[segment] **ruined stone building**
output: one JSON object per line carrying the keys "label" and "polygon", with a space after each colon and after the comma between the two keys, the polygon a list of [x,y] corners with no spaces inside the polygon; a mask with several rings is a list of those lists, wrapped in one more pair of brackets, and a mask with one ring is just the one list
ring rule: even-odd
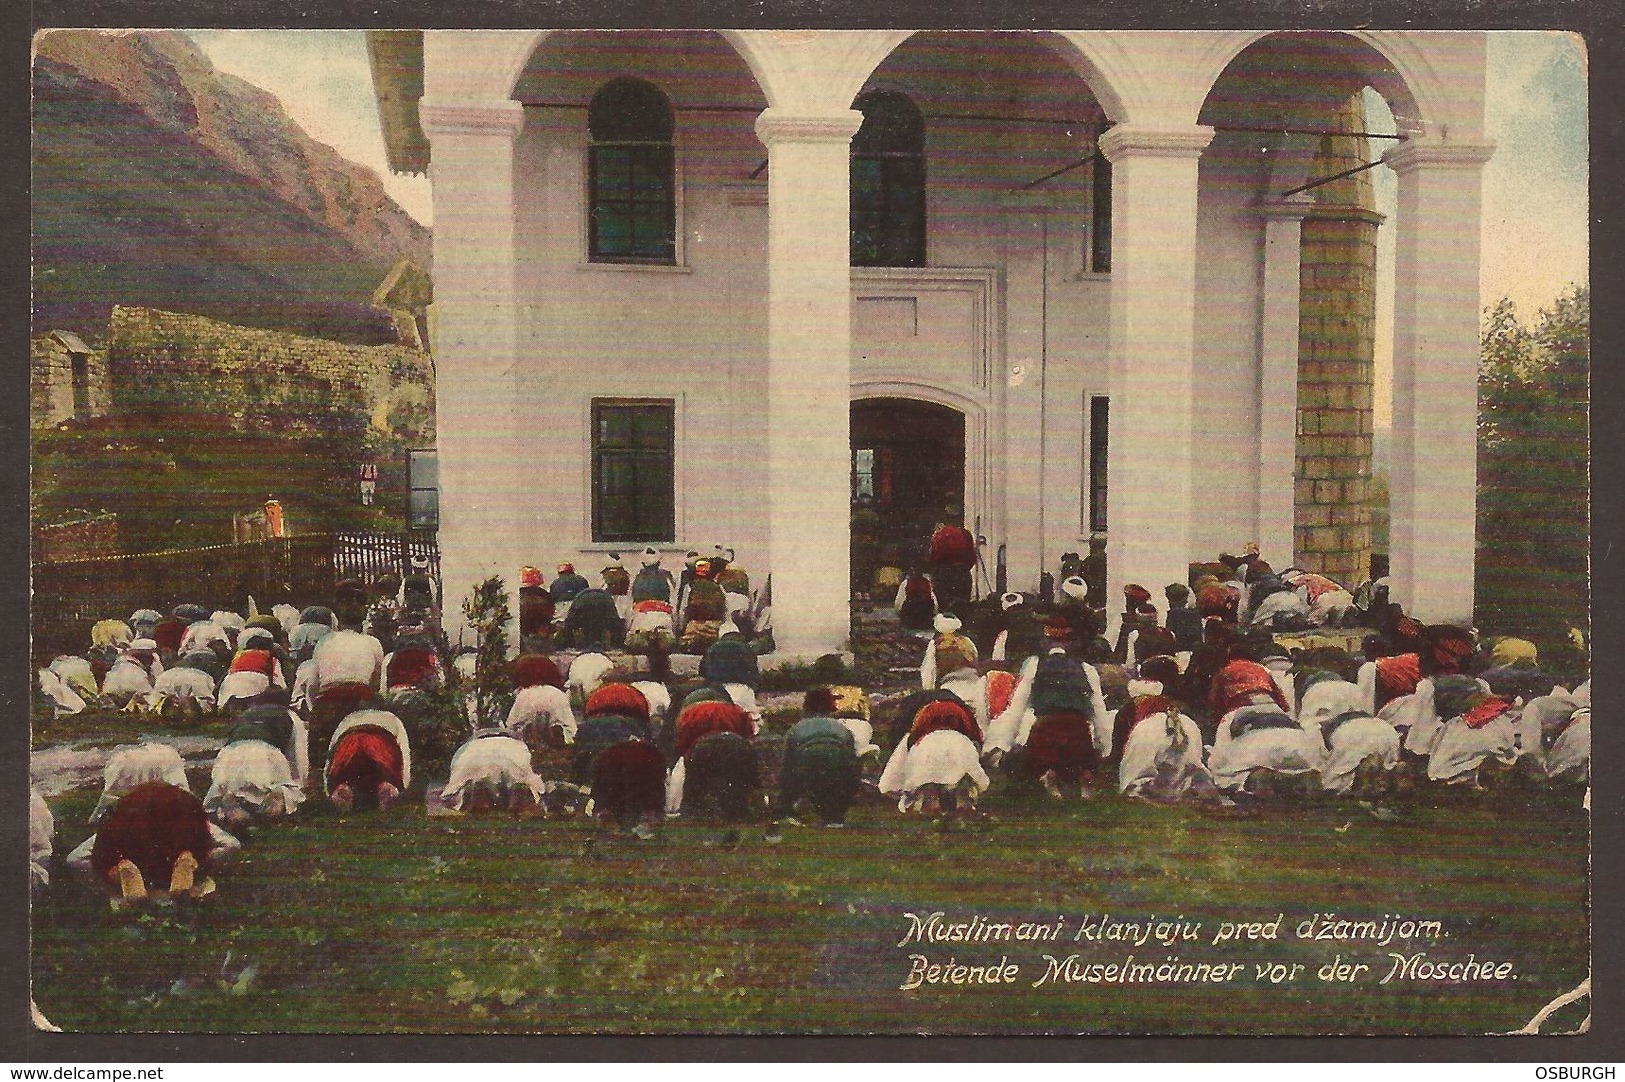
{"label": "ruined stone building", "polygon": [[58,330],[34,337],[31,341],[30,419],[32,427],[51,426],[77,418],[84,419],[104,415],[110,407],[110,391],[105,353],[89,346],[78,336],[70,332]]}

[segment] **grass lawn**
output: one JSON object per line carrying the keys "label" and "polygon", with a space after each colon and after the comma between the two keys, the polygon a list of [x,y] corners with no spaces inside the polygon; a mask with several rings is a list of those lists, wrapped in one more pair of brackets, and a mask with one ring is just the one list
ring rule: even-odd
{"label": "grass lawn", "polygon": [[[1308,801],[1241,815],[1153,807],[1112,797],[1059,807],[1000,781],[983,804],[997,819],[988,829],[946,832],[881,805],[857,808],[847,831],[787,828],[782,845],[771,846],[751,827],[735,849],[702,844],[717,831],[677,820],[654,842],[595,838],[586,821],[499,818],[428,819],[421,804],[343,817],[312,803],[293,820],[255,830],[240,861],[219,873],[220,894],[202,904],[121,916],[59,864],[33,915],[34,999],[47,1018],[67,1031],[361,1032],[1402,1033],[1479,1033],[1510,1030],[1589,973],[1586,898],[1588,823],[1575,792],[1441,793],[1412,806],[1404,823],[1380,824],[1346,802]],[[1226,984],[1050,984],[1037,986],[1046,952],[1087,961],[1243,962],[1241,975]],[[953,919],[1064,922],[1064,942],[897,944],[910,926],[905,914],[942,909]],[[1294,927],[1317,912],[1380,920],[1386,914],[1442,922],[1445,939],[1388,944],[1299,941]],[[1200,938],[1171,947],[1069,942],[1083,918],[1201,920]],[[1467,984],[1429,981],[1379,983],[1395,950],[1436,960],[1507,959],[1517,979]],[[902,989],[914,952],[939,962],[1019,964],[1014,984]],[[54,799],[59,857],[85,837],[94,790]],[[1213,945],[1220,921],[1271,921],[1284,912],[1278,940]],[[1354,984],[1319,981],[1315,972],[1336,955],[1374,967]],[[1304,963],[1298,979],[1278,985],[1255,979],[1256,962]]]}

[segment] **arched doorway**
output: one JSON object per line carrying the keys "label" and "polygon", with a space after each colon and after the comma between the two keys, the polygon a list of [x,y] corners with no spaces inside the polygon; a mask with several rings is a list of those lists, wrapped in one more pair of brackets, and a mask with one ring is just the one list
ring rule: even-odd
{"label": "arched doorway", "polygon": [[933,528],[947,517],[958,521],[964,515],[966,418],[960,411],[939,404],[903,398],[867,398],[851,403],[852,586],[855,593],[873,592],[876,570],[883,566],[907,567],[924,561]]}
{"label": "arched doorway", "polygon": [[[1256,324],[1256,348],[1224,353],[1224,333],[1214,333],[1198,361],[1215,373],[1228,362],[1260,388],[1252,436],[1257,465],[1255,493],[1235,491],[1236,503],[1255,500],[1254,539],[1273,562],[1276,554],[1305,569],[1353,584],[1368,578],[1375,551],[1373,521],[1378,510],[1374,450],[1391,346],[1391,268],[1384,298],[1382,263],[1392,266],[1393,229],[1379,210],[1379,191],[1392,191],[1393,176],[1382,155],[1413,136],[1419,113],[1408,87],[1385,55],[1353,35],[1313,32],[1266,35],[1238,52],[1211,86],[1199,119],[1217,130],[1201,162],[1203,222],[1246,222],[1227,237],[1220,226],[1206,229],[1197,256],[1206,270],[1196,318],[1209,329],[1233,313],[1242,343]],[[1225,261],[1237,269],[1234,281],[1259,290],[1254,303],[1237,304],[1237,287],[1221,285]],[[1198,480],[1214,491],[1225,481],[1211,459],[1198,468]]]}

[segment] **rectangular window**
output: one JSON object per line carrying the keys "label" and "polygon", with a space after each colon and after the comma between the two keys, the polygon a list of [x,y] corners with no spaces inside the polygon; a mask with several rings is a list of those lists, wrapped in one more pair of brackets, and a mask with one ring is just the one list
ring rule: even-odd
{"label": "rectangular window", "polygon": [[875,477],[875,449],[858,449],[853,452],[853,491],[852,498],[854,502],[872,502],[876,496]]}
{"label": "rectangular window", "polygon": [[925,266],[925,175],[923,158],[915,154],[853,155],[851,161],[850,230],[850,261],[852,266]]}
{"label": "rectangular window", "polygon": [[589,233],[589,257],[591,261],[675,264],[674,154],[670,144],[608,144],[591,146],[589,157],[590,210]]}
{"label": "rectangular window", "polygon": [[1109,273],[1111,269],[1112,189],[1112,166],[1104,154],[1097,150],[1093,159],[1091,243],[1089,257],[1089,270],[1094,273]]}
{"label": "rectangular window", "polygon": [[1086,526],[1090,532],[1105,532],[1107,528],[1107,470],[1109,438],[1109,398],[1104,395],[1089,395],[1088,401],[1087,452],[1088,517]]}
{"label": "rectangular window", "polygon": [[675,540],[674,402],[668,401],[594,401],[592,407],[592,529],[594,542],[670,542]]}
{"label": "rectangular window", "polygon": [[433,449],[413,449],[407,451],[408,495],[407,516],[407,527],[413,529],[438,529],[438,469],[437,452]]}

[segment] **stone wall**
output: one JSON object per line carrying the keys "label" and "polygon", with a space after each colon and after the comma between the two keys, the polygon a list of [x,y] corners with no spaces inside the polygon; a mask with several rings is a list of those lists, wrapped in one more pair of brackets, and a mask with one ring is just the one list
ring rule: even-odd
{"label": "stone wall", "polygon": [[96,558],[120,555],[122,551],[118,515],[104,514],[90,518],[50,525],[36,525],[33,534],[33,547],[32,560],[37,563]]}
{"label": "stone wall", "polygon": [[115,307],[110,318],[108,355],[113,405],[121,413],[186,411],[208,424],[240,430],[269,423],[291,431],[318,431],[365,422],[403,385],[416,384],[433,392],[432,363],[427,353],[401,345],[359,346],[226,324],[199,316],[139,308]]}
{"label": "stone wall", "polygon": [[[1300,256],[1300,327],[1297,419],[1294,563],[1353,586],[1367,577],[1372,549],[1371,499],[1377,231],[1383,217],[1372,209],[1374,200],[1368,171],[1315,189],[1316,206],[1303,223]],[[1348,137],[1324,137],[1311,176],[1330,176],[1362,162],[1365,140]],[[1338,115],[1335,131],[1364,131],[1364,111],[1356,94]]]}

